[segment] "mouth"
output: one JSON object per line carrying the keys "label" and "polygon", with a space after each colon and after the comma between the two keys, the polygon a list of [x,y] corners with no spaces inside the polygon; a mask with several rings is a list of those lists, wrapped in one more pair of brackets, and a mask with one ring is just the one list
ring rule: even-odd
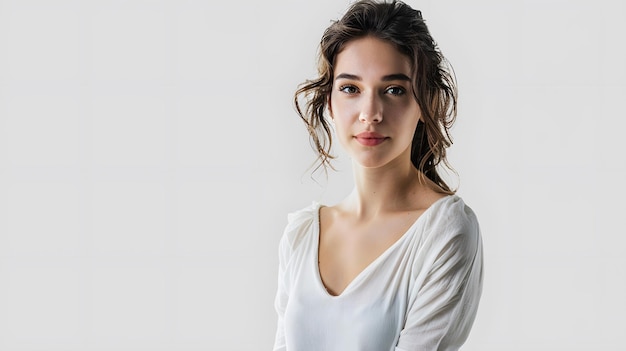
{"label": "mouth", "polygon": [[363,132],[354,136],[355,139],[361,144],[365,146],[375,146],[380,144],[387,140],[388,138],[381,134],[374,132]]}

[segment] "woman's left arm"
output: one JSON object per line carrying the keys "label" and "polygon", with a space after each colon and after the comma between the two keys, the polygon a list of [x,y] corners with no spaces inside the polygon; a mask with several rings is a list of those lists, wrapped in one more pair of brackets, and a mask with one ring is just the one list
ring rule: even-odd
{"label": "woman's left arm", "polygon": [[432,257],[421,281],[410,293],[405,323],[395,351],[445,351],[458,350],[467,338],[476,315],[482,288],[482,270],[483,266],[482,249],[482,242],[477,222],[473,216],[473,221],[462,221],[460,225],[444,226],[443,233],[435,234],[445,238],[433,246],[433,250],[429,256]]}

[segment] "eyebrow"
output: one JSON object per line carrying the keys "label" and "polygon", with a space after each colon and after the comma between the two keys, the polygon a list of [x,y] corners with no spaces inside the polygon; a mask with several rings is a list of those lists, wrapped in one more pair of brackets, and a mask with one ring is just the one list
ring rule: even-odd
{"label": "eyebrow", "polygon": [[[409,81],[410,83],[411,79],[406,75],[401,73],[395,73],[397,74],[393,74],[387,75],[382,77],[382,81],[393,81],[397,80],[404,81]],[[335,79],[344,79],[360,81],[363,79],[357,75],[345,73],[340,73],[342,74],[337,75]]]}

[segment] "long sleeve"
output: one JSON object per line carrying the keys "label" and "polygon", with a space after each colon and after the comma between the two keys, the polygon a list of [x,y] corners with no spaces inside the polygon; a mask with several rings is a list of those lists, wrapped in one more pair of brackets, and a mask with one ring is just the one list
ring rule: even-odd
{"label": "long sleeve", "polygon": [[438,241],[433,246],[432,258],[426,266],[423,279],[410,293],[405,323],[395,351],[457,351],[467,338],[476,314],[482,289],[482,243],[477,222],[471,210],[460,220],[454,219],[442,226],[437,226],[443,233],[436,233],[444,239]]}
{"label": "long sleeve", "polygon": [[285,311],[289,296],[288,288],[286,282],[285,272],[290,250],[287,236],[284,234],[279,243],[279,258],[278,279],[277,290],[275,298],[275,308],[278,316],[275,340],[273,350],[276,351],[286,351],[286,346],[285,336],[284,319]]}
{"label": "long sleeve", "polygon": [[288,327],[285,317],[287,313],[289,301],[292,297],[294,286],[294,267],[298,267],[302,262],[302,249],[301,244],[307,237],[311,237],[310,231],[318,212],[319,206],[318,202],[314,202],[306,208],[287,214],[287,223],[279,244],[278,255],[279,261],[277,287],[275,299],[275,308],[277,315],[277,327],[273,351],[283,351],[287,350],[287,344],[292,345],[287,331]]}

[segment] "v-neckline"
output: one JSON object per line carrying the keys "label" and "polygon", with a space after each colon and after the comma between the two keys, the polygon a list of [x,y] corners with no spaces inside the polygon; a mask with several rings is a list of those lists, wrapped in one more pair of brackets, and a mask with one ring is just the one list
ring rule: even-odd
{"label": "v-neckline", "polygon": [[352,288],[365,274],[376,266],[382,261],[407,237],[422,220],[433,208],[445,199],[452,197],[454,195],[447,195],[432,203],[411,225],[398,239],[371,262],[352,279],[339,294],[334,295],[329,292],[322,280],[319,265],[319,247],[321,226],[320,219],[320,211],[322,206],[318,203],[315,211],[314,226],[313,230],[315,234],[314,241],[314,257],[313,262],[315,269],[314,268],[317,283],[325,295],[333,299],[337,299],[342,297],[349,293]]}

